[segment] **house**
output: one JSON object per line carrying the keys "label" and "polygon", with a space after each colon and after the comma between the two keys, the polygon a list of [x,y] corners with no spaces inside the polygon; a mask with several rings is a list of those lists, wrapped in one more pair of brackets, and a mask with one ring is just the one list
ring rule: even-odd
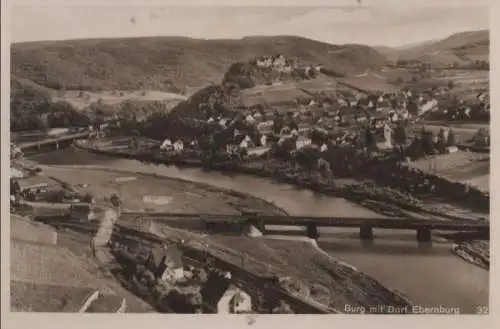
{"label": "house", "polygon": [[246,149],[250,147],[253,143],[252,144],[252,140],[247,134],[244,139],[239,143],[239,147],[242,148]]}
{"label": "house", "polygon": [[53,137],[63,135],[69,133],[69,128],[51,128],[47,133],[48,136],[52,136]]}
{"label": "house", "polygon": [[251,312],[252,308],[252,299],[249,293],[231,283],[231,277],[230,273],[211,272],[207,280],[204,284],[200,291],[204,304],[204,313],[218,313],[223,314],[246,313]]}
{"label": "house", "polygon": [[419,108],[419,114],[423,114],[431,110],[436,108],[438,105],[438,101],[434,99],[432,99],[422,104]]}
{"label": "house", "polygon": [[260,140],[261,146],[266,146],[267,144],[267,136],[265,135],[263,135]]}
{"label": "house", "polygon": [[247,122],[252,124],[256,122],[254,121],[256,121],[252,115],[247,115],[245,119]]}
{"label": "house", "polygon": [[174,142],[173,147],[176,152],[181,152],[184,148],[184,144],[182,140],[176,140],[178,141]]}
{"label": "house", "polygon": [[267,56],[264,56],[260,58],[256,61],[257,66],[262,67],[270,67],[272,64],[273,63],[272,58],[271,58]]}
{"label": "house", "polygon": [[392,112],[389,112],[389,119],[391,122],[395,122],[399,120],[398,114],[394,111],[390,111]]}
{"label": "house", "polygon": [[254,115],[253,113],[253,116],[256,122],[262,122],[263,118],[264,118],[262,114],[258,112],[257,111]]}
{"label": "house", "polygon": [[252,310],[252,300],[250,295],[241,289],[231,284],[224,293],[220,299],[217,304],[217,314],[235,314],[250,313]]}
{"label": "house", "polygon": [[291,131],[289,127],[287,126],[285,126],[281,129],[280,134],[281,135],[287,135],[291,133]]}
{"label": "house", "polygon": [[170,139],[166,139],[161,145],[160,148],[160,150],[168,150],[172,149],[173,145]]}
{"label": "house", "polygon": [[219,125],[220,125],[225,128],[226,126],[227,128],[227,124],[228,120],[227,118],[223,118],[219,120]]}
{"label": "house", "polygon": [[391,127],[387,124],[385,124],[383,128],[384,132],[384,144],[381,148],[385,149],[389,149],[393,147],[392,142],[392,135],[393,131]]}
{"label": "house", "polygon": [[152,249],[149,254],[145,264],[146,268],[152,272],[155,276],[155,278],[167,281],[175,281],[182,280],[184,276],[182,253],[178,248],[170,244],[169,246],[159,247]]}
{"label": "house", "polygon": [[25,177],[26,176],[24,172],[20,169],[19,169],[12,167],[10,169],[10,177],[12,178],[16,178],[21,179]]}
{"label": "house", "polygon": [[286,66],[286,58],[282,55],[278,55],[274,60],[273,65],[277,67],[282,67]]}
{"label": "house", "polygon": [[299,137],[296,141],[296,149],[299,149],[308,145],[311,145],[312,143],[311,139],[309,138],[303,137]]}
{"label": "house", "polygon": [[59,187],[59,185],[54,181],[46,176],[30,176],[19,180],[19,184],[21,191],[32,190],[37,190],[46,189],[50,187]]}

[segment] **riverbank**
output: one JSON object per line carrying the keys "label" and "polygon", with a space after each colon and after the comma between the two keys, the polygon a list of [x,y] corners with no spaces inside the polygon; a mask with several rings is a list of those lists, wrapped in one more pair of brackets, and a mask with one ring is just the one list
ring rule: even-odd
{"label": "riverbank", "polygon": [[249,175],[272,179],[279,182],[293,185],[327,195],[342,198],[361,205],[366,208],[386,216],[398,216],[413,217],[417,214],[433,218],[453,220],[472,219],[478,219],[489,216],[482,212],[471,211],[441,202],[426,202],[414,197],[409,193],[405,193],[397,189],[380,185],[374,182],[358,181],[351,179],[344,180],[323,178],[321,174],[292,167],[290,164],[275,160],[257,160],[243,164],[221,163],[213,163],[208,166],[200,160],[178,158],[167,160],[164,156],[147,153],[142,154],[138,152],[109,149],[91,148],[87,145],[79,144],[78,147],[86,151],[118,158],[132,159],[150,163],[192,167],[199,167],[210,170]]}
{"label": "riverbank", "polygon": [[471,241],[473,242],[461,243],[453,246],[452,250],[457,256],[461,257],[466,260],[466,261],[489,270],[490,266],[490,260],[489,243],[482,241]]}
{"label": "riverbank", "polygon": [[[314,248],[301,241],[275,241],[271,239],[256,239],[243,236],[226,236],[217,234],[206,236],[191,232],[173,229],[159,222],[155,226],[162,235],[172,237],[174,231],[176,236],[209,245],[211,250],[233,264],[240,265],[242,256],[245,260],[245,268],[256,273],[271,273],[281,276],[290,276],[308,286],[320,291],[329,291],[327,295],[315,292],[311,298],[323,303],[327,300],[326,305],[341,311],[347,302],[366,306],[381,303],[388,305],[399,305],[405,301],[375,280],[356,270],[339,262],[324,256]],[[158,175],[102,168],[50,166],[39,166],[47,174],[79,188],[86,184],[86,190],[101,197],[115,191],[122,195],[125,206],[135,209],[145,209],[141,196],[141,191],[153,194],[172,196],[171,202],[167,205],[159,206],[164,210],[182,212],[196,212],[219,213],[250,211],[265,213],[286,213],[281,209],[270,203],[244,194],[240,192],[221,189],[211,186],[163,177]],[[138,230],[149,230],[151,226],[145,222],[128,224],[143,226]],[[294,262],[290,260],[301,249],[300,261]],[[353,283],[346,285],[338,281],[338,278]],[[116,184],[117,180],[123,182],[120,190]],[[142,185],[147,186],[144,191]],[[336,292],[330,295],[330,291]]]}

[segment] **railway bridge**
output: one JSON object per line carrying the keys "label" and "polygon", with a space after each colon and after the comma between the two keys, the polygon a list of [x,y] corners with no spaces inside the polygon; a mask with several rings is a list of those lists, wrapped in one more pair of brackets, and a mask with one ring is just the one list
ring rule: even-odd
{"label": "railway bridge", "polygon": [[95,136],[98,133],[94,132],[86,131],[72,134],[68,134],[60,136],[53,138],[30,142],[20,143],[18,146],[23,152],[28,153],[44,151],[50,151],[57,150],[61,148],[69,147],[73,142],[79,139],[83,139]]}
{"label": "railway bridge", "polygon": [[363,240],[374,240],[373,229],[405,230],[415,230],[417,242],[432,242],[432,231],[449,232],[461,232],[474,234],[474,239],[488,240],[490,229],[488,221],[465,220],[453,220],[419,219],[399,217],[374,218],[332,217],[297,216],[275,215],[260,215],[253,213],[247,213],[239,215],[209,214],[168,213],[156,212],[125,212],[121,216],[145,219],[152,219],[163,222],[168,225],[211,231],[226,232],[237,231],[246,226],[251,225],[263,234],[279,231],[281,229],[269,230],[266,226],[293,226],[305,228],[305,233],[309,238],[318,239],[320,235],[318,229],[320,227],[338,227],[359,229],[359,237]]}

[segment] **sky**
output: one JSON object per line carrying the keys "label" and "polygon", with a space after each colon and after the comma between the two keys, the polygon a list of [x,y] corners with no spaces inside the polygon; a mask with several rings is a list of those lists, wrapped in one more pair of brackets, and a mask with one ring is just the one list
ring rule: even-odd
{"label": "sky", "polygon": [[[246,0],[232,1],[231,7],[223,0],[141,0],[100,0],[10,0],[10,12],[9,21],[11,42],[92,38],[156,36],[182,36],[211,39],[226,38],[239,38],[251,35],[295,35],[336,44],[355,43],[377,46],[399,46],[446,37],[457,32],[489,28],[489,9],[487,0],[418,0],[359,0],[313,0],[273,0]],[[274,3],[270,8],[266,3]]]}

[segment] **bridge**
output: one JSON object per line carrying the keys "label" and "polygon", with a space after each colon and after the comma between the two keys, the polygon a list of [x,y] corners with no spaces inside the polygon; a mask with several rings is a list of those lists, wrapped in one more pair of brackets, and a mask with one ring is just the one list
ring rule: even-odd
{"label": "bridge", "polygon": [[75,140],[88,138],[96,135],[96,132],[85,131],[85,132],[64,135],[54,138],[40,140],[38,141],[21,143],[17,146],[24,152],[34,150],[41,151],[42,149],[49,150],[57,150],[61,148],[70,146]]}
{"label": "bridge", "polygon": [[489,239],[490,226],[488,221],[462,220],[432,220],[397,217],[375,218],[329,217],[271,215],[260,215],[253,213],[238,215],[208,214],[167,213],[159,212],[124,212],[121,217],[159,220],[171,226],[179,225],[209,231],[229,232],[241,229],[245,226],[252,225],[263,234],[271,232],[265,227],[269,225],[282,226],[294,226],[305,227],[308,238],[319,239],[318,227],[331,227],[358,228],[360,239],[365,240],[374,240],[373,229],[415,230],[417,242],[431,242],[432,236],[432,231],[465,232],[474,234],[476,239]]}

